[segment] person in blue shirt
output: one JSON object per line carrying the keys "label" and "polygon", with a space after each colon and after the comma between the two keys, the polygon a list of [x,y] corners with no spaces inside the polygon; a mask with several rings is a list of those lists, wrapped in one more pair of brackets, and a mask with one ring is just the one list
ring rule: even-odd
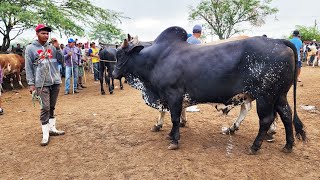
{"label": "person in blue shirt", "polygon": [[188,43],[191,44],[201,44],[201,41],[199,39],[201,35],[202,29],[201,25],[195,25],[193,28],[193,32],[192,36],[190,36],[187,40]]}
{"label": "person in blue shirt", "polygon": [[302,64],[300,56],[300,50],[302,49],[303,45],[301,40],[300,39],[300,34],[298,30],[294,30],[293,33],[293,37],[294,38],[290,39],[290,42],[294,44],[297,50],[298,58],[298,65],[297,74],[298,82],[301,82],[300,78],[299,78],[301,71]]}
{"label": "person in blue shirt", "polygon": [[[190,44],[201,44],[201,41],[199,39],[201,35],[202,29],[201,25],[195,25],[193,28],[193,33],[189,38],[189,34],[188,37],[187,42]],[[189,112],[196,112],[200,111],[196,105],[195,106],[191,106],[186,108],[186,111]]]}

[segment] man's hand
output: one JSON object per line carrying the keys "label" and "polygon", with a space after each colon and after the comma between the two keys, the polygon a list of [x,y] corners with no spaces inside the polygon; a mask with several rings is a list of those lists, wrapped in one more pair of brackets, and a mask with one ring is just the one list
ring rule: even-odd
{"label": "man's hand", "polygon": [[57,39],[56,38],[52,38],[51,41],[53,46],[57,48],[60,48],[60,44],[59,44]]}
{"label": "man's hand", "polygon": [[32,92],[36,90],[35,86],[31,85],[29,88],[30,94],[34,93]]}

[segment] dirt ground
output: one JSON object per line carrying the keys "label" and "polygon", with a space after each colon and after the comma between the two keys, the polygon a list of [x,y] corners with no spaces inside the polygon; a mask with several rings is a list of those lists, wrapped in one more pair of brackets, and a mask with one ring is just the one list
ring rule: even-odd
{"label": "dirt ground", "polygon": [[[320,179],[320,134],[319,111],[309,112],[302,109],[300,105],[313,105],[320,108],[320,68],[303,67],[302,74],[303,86],[298,86],[298,113],[306,128],[310,140],[307,144],[297,141],[292,154],[285,154],[281,152],[285,142],[285,134],[283,125],[279,119],[275,143],[264,142],[258,155],[248,155],[247,152],[258,132],[258,119],[254,105],[239,130],[232,136],[221,134],[221,128],[231,124],[238,114],[240,108],[233,109],[228,116],[222,115],[209,105],[199,105],[200,112],[187,113],[188,123],[186,128],[181,128],[180,149],[175,151],[167,150],[169,143],[166,137],[171,128],[170,117],[166,116],[163,130],[156,133],[150,131],[158,116],[158,112],[144,104],[139,91],[132,88],[125,84],[124,90],[120,91],[117,80],[114,94],[100,95],[99,84],[92,81],[93,77],[89,75],[86,88],[78,94],[63,96],[64,85],[62,85],[56,109],[57,125],[58,129],[65,130],[66,135],[58,137],[51,137],[49,146],[41,147],[40,143],[42,136],[39,118],[39,105],[33,106],[30,95],[27,89],[18,90],[18,93],[10,91],[3,94],[2,98],[5,115],[0,116],[0,179],[140,179],[285,179]],[[287,97],[293,107],[292,89]]]}

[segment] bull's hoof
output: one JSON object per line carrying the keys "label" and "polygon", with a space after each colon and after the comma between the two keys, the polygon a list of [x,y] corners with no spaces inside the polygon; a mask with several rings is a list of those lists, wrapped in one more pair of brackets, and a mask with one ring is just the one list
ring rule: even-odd
{"label": "bull's hoof", "polygon": [[180,127],[186,127],[186,122],[181,122],[180,125]]}
{"label": "bull's hoof", "polygon": [[292,151],[292,145],[290,148],[288,145],[284,145],[286,146],[282,149],[282,152],[287,153],[291,153]]}
{"label": "bull's hoof", "polygon": [[234,135],[236,130],[233,130],[229,129],[229,135]]}
{"label": "bull's hoof", "polygon": [[236,130],[235,128],[235,130],[231,130],[230,128],[223,127],[222,130],[222,134],[230,135],[234,135]]}
{"label": "bull's hoof", "polygon": [[179,149],[179,145],[177,144],[171,143],[168,147],[169,150],[175,150]]}
{"label": "bull's hoof", "polygon": [[249,148],[248,155],[257,155],[258,154],[258,150],[252,149],[254,148]]}
{"label": "bull's hoof", "polygon": [[275,140],[273,136],[275,133],[267,133],[266,137],[265,135],[265,140],[270,143],[274,142]]}
{"label": "bull's hoof", "polygon": [[123,90],[123,86],[120,86],[120,90]]}
{"label": "bull's hoof", "polygon": [[167,140],[172,140],[173,139],[172,136],[168,135],[166,137]]}
{"label": "bull's hoof", "polygon": [[151,129],[152,132],[159,132],[161,130],[162,126],[160,125],[154,125]]}
{"label": "bull's hoof", "polygon": [[105,95],[105,92],[103,91],[101,91],[101,95]]}
{"label": "bull's hoof", "polygon": [[111,95],[112,93],[113,95],[113,91],[109,91]]}

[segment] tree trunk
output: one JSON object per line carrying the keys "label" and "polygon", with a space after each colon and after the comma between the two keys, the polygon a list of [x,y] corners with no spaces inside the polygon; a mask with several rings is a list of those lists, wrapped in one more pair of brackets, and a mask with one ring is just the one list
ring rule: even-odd
{"label": "tree trunk", "polygon": [[0,51],[2,52],[6,52],[7,50],[10,46],[10,38],[8,32],[3,38],[3,43],[2,43]]}

